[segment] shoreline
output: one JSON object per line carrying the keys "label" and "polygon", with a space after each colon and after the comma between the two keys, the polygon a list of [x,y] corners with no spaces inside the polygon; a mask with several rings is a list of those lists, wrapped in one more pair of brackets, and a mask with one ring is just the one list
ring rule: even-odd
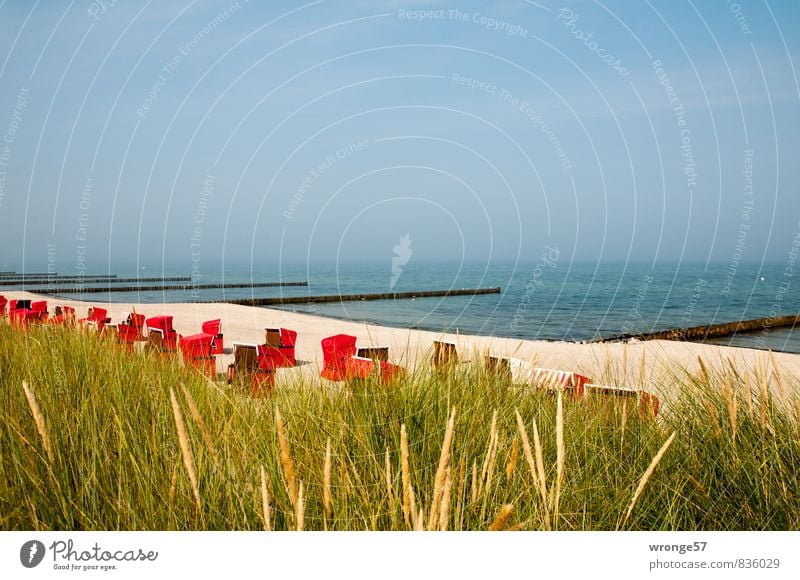
{"label": "shoreline", "polygon": [[470,344],[473,360],[485,352],[497,356],[511,356],[534,361],[538,366],[578,372],[599,381],[655,389],[668,387],[676,369],[698,372],[700,357],[707,366],[734,365],[738,369],[754,370],[764,367],[769,368],[772,358],[785,371],[800,379],[800,354],[764,351],[750,348],[667,340],[658,340],[630,343],[584,343],[510,338],[392,327],[288,310],[220,303],[161,303],[155,304],[107,303],[57,299],[26,291],[2,292],[7,299],[24,298],[47,301],[50,309],[56,304],[73,305],[79,318],[84,317],[89,306],[102,305],[115,324],[133,307],[146,316],[169,314],[174,316],[174,327],[181,335],[197,334],[203,321],[221,317],[226,353],[217,357],[217,372],[222,373],[234,358],[230,351],[233,342],[263,343],[265,327],[285,327],[298,332],[297,357],[301,364],[292,369],[280,369],[279,376],[284,373],[318,374],[322,362],[321,339],[341,333],[357,336],[359,346],[389,346],[389,359],[412,370],[426,364],[435,340],[455,342],[459,348]]}

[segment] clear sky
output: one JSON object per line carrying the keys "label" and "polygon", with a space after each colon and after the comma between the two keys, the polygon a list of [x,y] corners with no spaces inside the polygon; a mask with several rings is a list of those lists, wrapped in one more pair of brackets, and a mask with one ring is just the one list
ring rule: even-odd
{"label": "clear sky", "polygon": [[577,260],[697,261],[784,260],[800,230],[800,49],[800,3],[793,1],[670,0],[441,2],[374,0],[295,2],[4,1],[0,6],[0,263],[41,267],[50,258],[60,273],[74,272],[76,264],[163,260],[191,265],[193,256],[207,264],[222,260],[269,261],[387,260],[403,235],[409,234],[416,260],[535,260],[550,246]]}

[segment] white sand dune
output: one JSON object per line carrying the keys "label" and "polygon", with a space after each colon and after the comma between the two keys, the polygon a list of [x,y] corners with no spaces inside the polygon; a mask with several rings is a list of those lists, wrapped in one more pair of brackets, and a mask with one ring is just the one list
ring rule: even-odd
{"label": "white sand dune", "polygon": [[[132,310],[150,316],[166,314],[174,315],[174,328],[183,335],[199,333],[202,321],[221,317],[226,350],[230,350],[231,342],[264,343],[264,327],[285,327],[298,332],[296,351],[297,359],[306,363],[294,369],[281,369],[280,373],[318,373],[322,361],[321,340],[328,336],[341,333],[357,336],[359,346],[389,346],[390,360],[413,369],[417,364],[427,364],[433,340],[444,340],[458,343],[461,354],[471,350],[471,358],[479,358],[486,352],[498,356],[511,356],[534,361],[537,366],[580,372],[599,382],[621,384],[661,390],[668,388],[676,369],[698,370],[698,357],[709,367],[733,364],[740,371],[770,368],[770,354],[760,350],[661,340],[633,343],[586,344],[450,334],[394,328],[278,310],[220,303],[128,304],[107,304],[56,299],[28,292],[8,291],[1,293],[7,298],[47,299],[50,307],[60,304],[76,307],[78,317],[84,317],[89,306],[95,304],[108,309],[112,322],[120,322],[123,313]],[[774,359],[784,372],[800,377],[800,354],[774,353]],[[218,371],[222,372],[233,359],[230,353],[218,357]]]}

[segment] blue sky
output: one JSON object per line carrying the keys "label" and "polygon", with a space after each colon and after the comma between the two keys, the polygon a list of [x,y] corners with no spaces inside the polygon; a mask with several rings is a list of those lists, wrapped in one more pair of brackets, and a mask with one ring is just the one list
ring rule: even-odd
{"label": "blue sky", "polygon": [[289,2],[5,2],[0,7],[0,263],[42,267],[50,257],[60,273],[74,272],[80,263],[105,264],[126,261],[219,264],[222,260],[273,261],[389,260],[401,235],[410,234],[415,260],[536,260],[549,245],[574,260],[699,261],[783,261],[800,229],[800,90],[798,83],[800,9],[797,2],[656,1],[500,2],[347,1]]}

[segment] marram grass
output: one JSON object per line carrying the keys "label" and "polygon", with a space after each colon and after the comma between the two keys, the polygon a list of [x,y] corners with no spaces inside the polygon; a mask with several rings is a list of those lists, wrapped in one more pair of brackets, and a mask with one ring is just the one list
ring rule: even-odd
{"label": "marram grass", "polygon": [[275,396],[257,400],[235,387],[208,381],[171,358],[125,352],[112,342],[74,329],[39,325],[24,333],[0,320],[0,416],[0,529],[73,530],[400,530],[421,529],[452,530],[614,530],[783,530],[800,528],[800,402],[796,396],[797,380],[765,361],[763,368],[745,369],[704,364],[697,376],[677,368],[652,388],[672,393],[657,420],[640,415],[632,401],[579,401],[514,386],[481,369],[464,365],[442,375],[418,369],[394,385],[367,384],[344,386],[279,373]]}

